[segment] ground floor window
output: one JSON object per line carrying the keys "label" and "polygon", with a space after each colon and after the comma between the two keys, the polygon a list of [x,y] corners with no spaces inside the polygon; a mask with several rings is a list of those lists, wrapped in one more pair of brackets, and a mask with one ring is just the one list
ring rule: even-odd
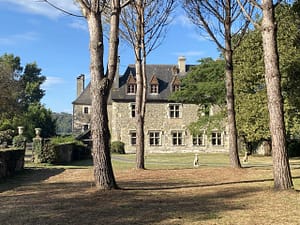
{"label": "ground floor window", "polygon": [[158,131],[150,131],[149,134],[149,142],[150,146],[156,146],[161,145],[160,134],[160,132]]}
{"label": "ground floor window", "polygon": [[132,145],[136,145],[136,131],[131,131],[130,134],[130,144]]}
{"label": "ground floor window", "polygon": [[193,145],[196,146],[203,146],[205,145],[204,138],[204,133],[202,133],[198,135],[193,135],[192,140]]}
{"label": "ground floor window", "polygon": [[218,146],[222,145],[222,137],[221,132],[212,132],[211,140],[211,144],[214,146]]}
{"label": "ground floor window", "polygon": [[89,129],[89,125],[88,124],[84,124],[82,128],[83,130],[83,132],[88,130]]}
{"label": "ground floor window", "polygon": [[183,145],[183,132],[179,131],[172,131],[172,145],[176,146]]}

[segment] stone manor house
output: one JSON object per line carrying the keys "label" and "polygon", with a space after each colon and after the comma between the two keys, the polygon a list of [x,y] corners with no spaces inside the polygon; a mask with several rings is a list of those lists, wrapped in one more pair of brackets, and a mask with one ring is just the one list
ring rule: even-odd
{"label": "stone manor house", "polygon": [[[170,94],[180,89],[180,79],[187,74],[192,65],[186,65],[186,61],[185,57],[178,57],[178,65],[146,65],[146,71],[148,82],[148,88],[145,121],[145,153],[162,152],[220,152],[228,151],[228,138],[225,131],[215,130],[207,134],[203,129],[200,135],[194,136],[188,131],[188,125],[192,122],[197,120],[200,106],[193,104],[176,103],[169,100]],[[135,75],[135,65],[129,65],[126,70],[123,76],[116,75],[114,85],[111,91],[108,108],[109,118],[109,123],[111,134],[111,141],[121,141],[125,143],[125,149],[126,153],[134,153],[136,149],[136,134],[135,103],[136,82]],[[80,75],[77,79],[77,97],[73,104],[73,134],[79,134],[88,131],[90,127],[90,114],[91,110],[90,85],[85,86],[85,80],[84,75]],[[214,113],[212,108],[209,113]]]}

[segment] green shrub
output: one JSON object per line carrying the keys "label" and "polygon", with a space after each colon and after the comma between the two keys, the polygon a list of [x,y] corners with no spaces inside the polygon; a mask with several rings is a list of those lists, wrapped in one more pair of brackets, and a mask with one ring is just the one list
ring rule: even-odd
{"label": "green shrub", "polygon": [[296,157],[300,156],[300,140],[291,140],[287,142],[288,156],[290,157]]}
{"label": "green shrub", "polygon": [[76,140],[74,136],[56,136],[58,137],[53,137],[50,139],[52,144],[58,144],[69,143],[73,143],[78,146],[84,146],[84,145],[81,141],[77,140]]}
{"label": "green shrub", "polygon": [[11,143],[12,139],[13,139],[14,131],[15,130],[9,129],[5,130],[1,130],[0,133],[0,144],[4,142]]}
{"label": "green shrub", "polygon": [[16,147],[20,147],[25,149],[26,145],[26,137],[22,135],[18,135],[14,137],[13,140],[13,146]]}
{"label": "green shrub", "polygon": [[110,148],[112,153],[126,154],[125,153],[125,144],[123,142],[119,141],[114,141],[113,143],[112,141]]}

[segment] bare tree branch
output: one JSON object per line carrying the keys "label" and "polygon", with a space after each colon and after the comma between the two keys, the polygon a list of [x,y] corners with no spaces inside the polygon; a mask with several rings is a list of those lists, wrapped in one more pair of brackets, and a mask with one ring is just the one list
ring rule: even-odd
{"label": "bare tree branch", "polygon": [[47,0],[41,0],[41,2],[44,2],[48,4],[52,7],[68,15],[76,17],[83,17],[85,16],[81,15],[74,14],[63,9],[50,2]]}
{"label": "bare tree branch", "polygon": [[[250,14],[246,11],[244,6],[241,2],[241,0],[237,0],[238,3],[240,7],[243,12],[244,15],[247,19],[249,21],[256,27],[258,28],[256,29],[261,29],[261,25],[256,22],[252,19],[251,14]],[[251,0],[248,1],[253,5],[253,6],[258,8],[261,9],[261,7],[262,6],[258,5],[254,0],[255,4],[252,4],[253,1]]]}

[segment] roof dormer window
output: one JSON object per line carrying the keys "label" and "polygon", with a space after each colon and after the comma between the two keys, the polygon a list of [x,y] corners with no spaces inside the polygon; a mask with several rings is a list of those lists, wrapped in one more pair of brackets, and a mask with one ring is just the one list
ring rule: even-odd
{"label": "roof dormer window", "polygon": [[157,78],[156,75],[153,75],[150,82],[150,93],[153,94],[158,94],[159,92],[159,83]]}
{"label": "roof dormer window", "polygon": [[174,92],[178,91],[180,90],[180,86],[181,82],[178,76],[177,75],[173,77],[171,84],[171,91]]}
{"label": "roof dormer window", "polygon": [[130,74],[127,80],[127,94],[135,94],[136,92],[136,81],[132,74]]}

